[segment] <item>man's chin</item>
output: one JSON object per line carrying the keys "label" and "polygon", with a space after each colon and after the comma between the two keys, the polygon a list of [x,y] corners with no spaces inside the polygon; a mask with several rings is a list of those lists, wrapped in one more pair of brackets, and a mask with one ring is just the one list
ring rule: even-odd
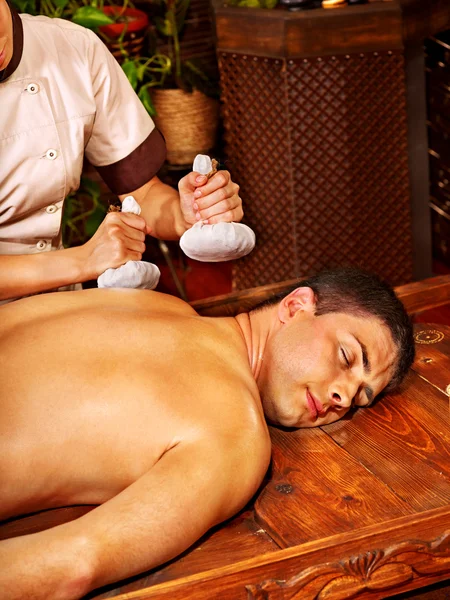
{"label": "man's chin", "polygon": [[291,429],[293,428],[298,429],[296,428],[311,427],[315,425],[311,424],[302,422],[304,421],[297,415],[276,415],[272,418],[266,417],[268,421],[272,424],[277,426]]}

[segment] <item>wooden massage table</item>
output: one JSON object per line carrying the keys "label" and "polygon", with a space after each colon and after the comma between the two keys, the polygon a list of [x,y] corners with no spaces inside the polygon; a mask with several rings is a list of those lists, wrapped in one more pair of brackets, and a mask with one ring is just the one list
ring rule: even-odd
{"label": "wooden massage table", "polygon": [[[450,327],[416,322],[417,358],[402,388],[366,410],[359,410],[350,418],[316,429],[285,430],[272,427],[273,457],[271,468],[260,490],[246,508],[234,518],[211,531],[180,557],[158,569],[90,594],[89,598],[197,600],[209,598],[232,599],[307,599],[382,598],[442,581],[450,577],[450,434],[449,405],[450,383]],[[450,303],[450,275],[401,286],[397,291],[410,313],[416,316],[437,306]],[[40,530],[80,516],[93,506],[78,506],[47,511],[0,523],[0,539]],[[287,282],[194,303],[195,308],[205,314],[233,314],[284,288]]]}

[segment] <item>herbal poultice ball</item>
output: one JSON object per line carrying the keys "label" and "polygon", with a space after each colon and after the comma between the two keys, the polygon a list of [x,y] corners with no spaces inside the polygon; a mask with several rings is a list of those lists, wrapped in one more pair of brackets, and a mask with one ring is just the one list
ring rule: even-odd
{"label": "herbal poultice ball", "polygon": [[[191,258],[203,262],[219,262],[232,260],[240,258],[251,252],[255,245],[255,234],[248,226],[238,223],[221,223],[210,225],[199,222],[183,234],[180,240],[180,246],[185,254]],[[193,164],[193,171],[211,177],[216,171],[215,165],[208,155],[197,155]]]}
{"label": "herbal poultice ball", "polygon": [[[147,289],[153,289],[157,286],[160,276],[160,272],[157,266],[151,263],[144,261],[130,261],[115,269],[108,269],[98,277],[97,284],[99,288],[124,288]],[[139,205],[132,196],[127,196],[122,203],[122,211],[139,215],[141,210]]]}

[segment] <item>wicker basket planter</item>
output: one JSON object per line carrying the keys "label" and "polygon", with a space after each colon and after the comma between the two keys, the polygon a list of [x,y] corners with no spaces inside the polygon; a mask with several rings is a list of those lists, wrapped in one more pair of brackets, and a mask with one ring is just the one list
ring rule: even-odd
{"label": "wicker basket planter", "polygon": [[215,144],[219,113],[219,102],[196,90],[190,94],[178,89],[153,90],[152,97],[157,114],[154,118],[156,125],[165,137],[167,149],[167,161],[174,165],[186,165],[192,163],[196,155],[200,153],[207,153]]}

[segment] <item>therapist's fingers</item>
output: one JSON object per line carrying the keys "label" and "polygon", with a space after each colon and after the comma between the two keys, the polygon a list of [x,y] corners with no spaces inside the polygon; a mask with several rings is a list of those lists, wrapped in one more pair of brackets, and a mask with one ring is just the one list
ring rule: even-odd
{"label": "therapist's fingers", "polygon": [[145,240],[146,225],[145,220],[140,216],[130,213],[125,213],[113,212],[107,214],[103,223],[108,229],[108,231],[116,231],[121,228],[130,238],[143,241]]}
{"label": "therapist's fingers", "polygon": [[212,224],[221,222],[240,221],[243,216],[242,201],[239,195],[239,186],[232,181],[230,175],[227,171],[221,171],[212,177],[208,183],[194,192],[194,208],[196,211],[196,220],[202,220]]}
{"label": "therapist's fingers", "polygon": [[242,201],[239,195],[239,187],[235,184],[232,183],[225,187],[212,192],[206,196],[202,196],[195,199],[195,205],[198,211],[200,211],[202,218],[207,218],[211,216],[240,208],[242,209]]}
{"label": "therapist's fingers", "polygon": [[206,196],[218,190],[227,186],[232,183],[231,176],[229,172],[225,170],[221,170],[216,173],[208,180],[205,176],[205,181],[202,183],[196,182],[196,188],[194,192],[194,197],[199,195]]}
{"label": "therapist's fingers", "polygon": [[188,174],[179,181],[178,187],[180,198],[180,208],[185,221],[192,226],[198,219],[196,215],[197,212],[194,208],[195,199],[194,192],[200,187],[206,184],[209,179],[205,176],[193,171]]}
{"label": "therapist's fingers", "polygon": [[[128,255],[127,251],[132,252],[136,252],[142,254],[145,250],[145,230],[146,226],[145,221],[142,217],[129,213],[109,213],[102,224],[107,235],[118,254],[118,261]],[[140,260],[141,257],[139,257],[132,260]]]}
{"label": "therapist's fingers", "polygon": [[178,184],[179,194],[187,194],[192,193],[200,186],[202,186],[207,183],[208,179],[205,175],[202,175],[197,172],[192,171],[181,179]]}
{"label": "therapist's fingers", "polygon": [[96,278],[108,268],[116,268],[130,260],[141,260],[145,247],[145,220],[140,216],[127,213],[109,213],[105,218],[92,238],[83,246],[84,254],[84,268],[89,278]]}

